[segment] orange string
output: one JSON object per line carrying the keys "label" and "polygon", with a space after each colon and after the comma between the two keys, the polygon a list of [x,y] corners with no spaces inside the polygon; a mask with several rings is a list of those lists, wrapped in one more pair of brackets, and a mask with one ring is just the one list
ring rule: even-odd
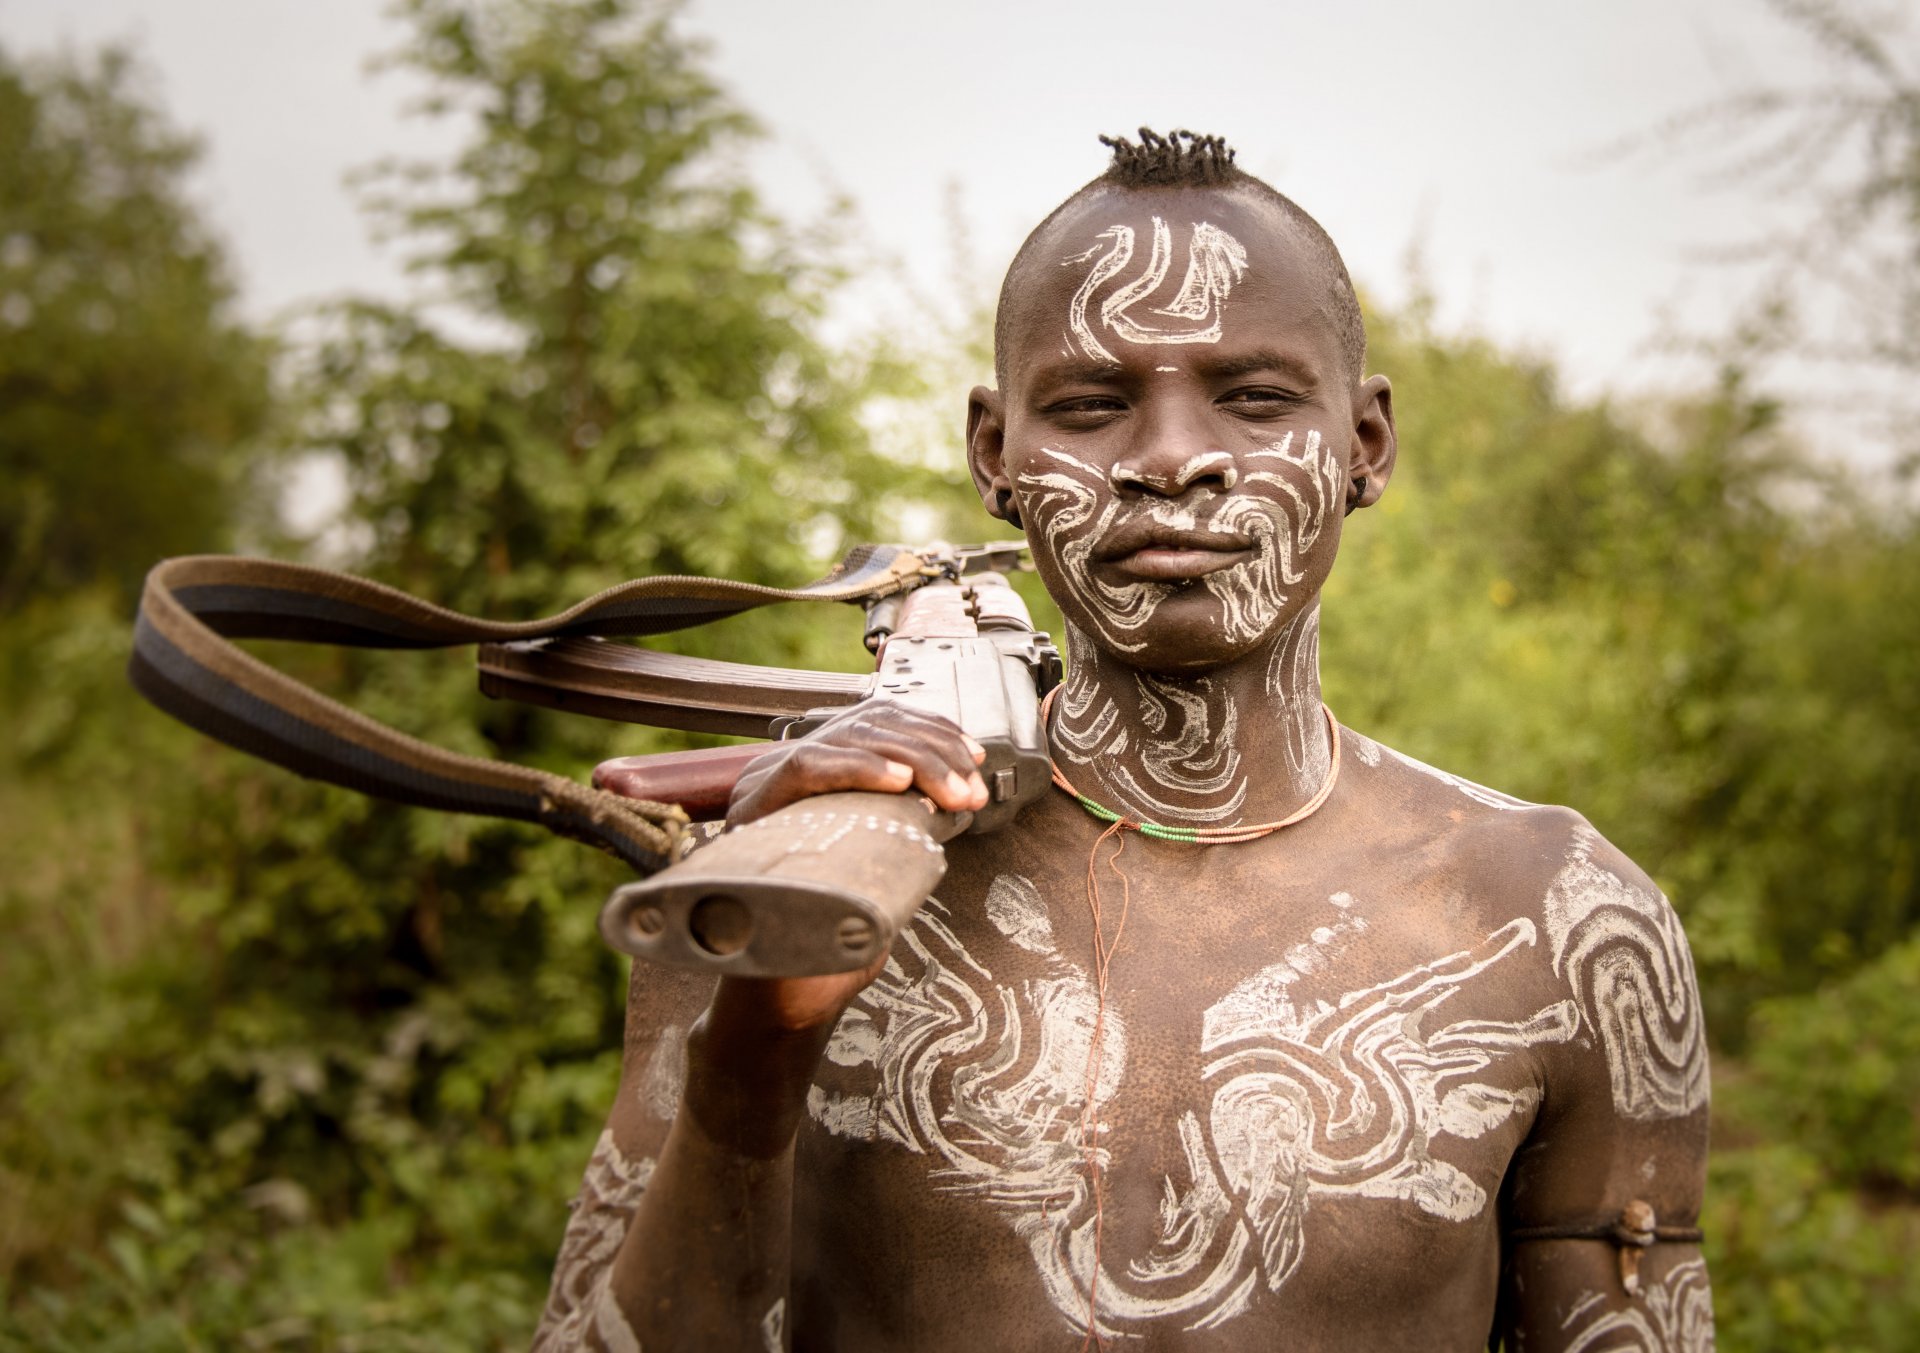
{"label": "orange string", "polygon": [[[1087,1332],[1081,1349],[1105,1346],[1097,1331],[1097,1292],[1102,1269],[1103,1194],[1098,1152],[1099,1117],[1097,1091],[1103,1065],[1105,1022],[1110,964],[1123,936],[1130,908],[1130,878],[1117,864],[1126,844],[1125,823],[1116,821],[1100,834],[1090,851],[1087,870],[1087,898],[1092,919],[1095,961],[1096,1015],[1088,1060],[1081,1125],[1081,1141],[1093,1203],[1095,1237],[1092,1272],[1089,1280]],[[1111,941],[1105,937],[1103,911],[1097,877],[1098,850],[1106,840],[1118,836],[1118,845],[1106,863],[1123,884],[1123,903]]]}
{"label": "orange string", "polygon": [[[1118,865],[1129,831],[1195,844],[1236,844],[1251,841],[1302,821],[1320,808],[1330,796],[1340,773],[1341,749],[1339,727],[1330,709],[1322,704],[1330,745],[1330,765],[1318,791],[1296,811],[1280,821],[1242,826],[1185,829],[1181,832],[1132,820],[1096,804],[1078,792],[1050,756],[1053,783],[1109,823],[1094,842],[1087,864],[1087,896],[1093,927],[1097,1004],[1084,1090],[1085,1100],[1081,1122],[1081,1145],[1094,1206],[1093,1268],[1089,1279],[1087,1328],[1081,1349],[1106,1347],[1097,1325],[1098,1287],[1101,1275],[1104,1202],[1097,1138],[1100,1125],[1096,1095],[1103,1062],[1109,968],[1123,934],[1130,909],[1130,878]],[[1097,878],[1098,850],[1105,841],[1117,836],[1120,842],[1106,863],[1123,885],[1122,911],[1110,941],[1105,934],[1102,904]],[[1043,728],[1050,725],[1051,708],[1061,688],[1053,688],[1040,706]]]}

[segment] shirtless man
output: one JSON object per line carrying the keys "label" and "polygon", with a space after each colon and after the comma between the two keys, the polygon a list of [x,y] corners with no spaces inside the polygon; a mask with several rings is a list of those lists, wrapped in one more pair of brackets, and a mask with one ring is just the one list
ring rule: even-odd
{"label": "shirtless man", "polygon": [[[1202,830],[1199,840],[1116,831],[1065,792],[1036,804],[1008,831],[953,840],[945,882],[881,967],[843,976],[768,982],[635,972],[622,1086],[562,1251],[540,1348],[869,1350],[1138,1349],[1471,1350],[1496,1337],[1526,1351],[1711,1348],[1712,1309],[1695,1233],[1707,1139],[1707,1063],[1691,959],[1672,909],[1645,876],[1570,809],[1530,805],[1431,768],[1338,725],[1320,702],[1317,605],[1348,513],[1380,499],[1397,450],[1388,380],[1364,375],[1365,333],[1344,264],[1318,225],[1204,137],[1114,143],[1115,164],[1038,226],[1009,269],[996,322],[996,388],[972,391],[968,430],[971,467],[989,512],[1024,526],[1038,571],[1066,617],[1070,674],[1050,712],[1051,754],[1080,795],[1138,822]],[[742,781],[730,817],[740,823],[821,791],[917,789],[948,809],[985,803],[968,741],[949,725],[896,710],[853,709],[807,740],[771,750]],[[1605,1238],[1626,1209],[1629,1229],[1662,1228],[1644,1249]]]}

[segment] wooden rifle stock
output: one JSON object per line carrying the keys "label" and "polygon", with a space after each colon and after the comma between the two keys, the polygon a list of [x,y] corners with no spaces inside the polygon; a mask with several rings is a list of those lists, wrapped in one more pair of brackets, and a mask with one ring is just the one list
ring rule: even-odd
{"label": "wooden rifle stock", "polygon": [[767,750],[763,742],[727,747],[610,759],[597,766],[591,779],[594,786],[629,798],[678,804],[693,822],[713,822],[724,819],[734,787],[747,765]]}
{"label": "wooden rifle stock", "polygon": [[601,934],[612,947],[653,962],[758,977],[815,975],[863,968],[880,955],[936,887],[946,868],[942,842],[966,828],[970,814],[935,813],[923,798],[904,794],[840,793],[809,798],[718,837],[674,866],[615,891],[601,913]]}
{"label": "wooden rifle stock", "polygon": [[[988,750],[981,768],[990,802],[975,814],[943,814],[917,794],[838,793],[811,798],[719,836],[660,873],[616,890],[601,913],[601,933],[611,946],[651,962],[759,977],[814,975],[860,969],[882,954],[934,889],[946,869],[942,843],[963,831],[994,830],[1047,790],[1050,774],[1039,711],[1040,697],[1059,677],[1059,658],[1048,639],[1032,630],[1024,605],[1000,573],[990,572],[917,589],[869,622],[885,624],[878,640],[878,668],[865,698],[906,704],[948,717]],[[721,817],[733,781],[760,747],[739,747],[610,762],[595,773],[600,787],[678,802],[704,816]],[[830,708],[779,724],[782,736],[803,734],[837,710]]]}

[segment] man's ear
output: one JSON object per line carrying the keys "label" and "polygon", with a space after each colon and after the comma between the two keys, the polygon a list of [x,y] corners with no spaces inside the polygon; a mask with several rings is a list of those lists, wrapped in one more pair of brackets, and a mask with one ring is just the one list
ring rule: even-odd
{"label": "man's ear", "polygon": [[1353,433],[1348,467],[1349,485],[1347,512],[1367,507],[1379,501],[1392,475],[1397,455],[1397,433],[1395,428],[1390,383],[1385,375],[1375,375],[1360,383],[1355,389]]}
{"label": "man's ear", "polygon": [[967,448],[970,472],[987,513],[1017,527],[1021,526],[1013,501],[1011,480],[1004,466],[1004,402],[999,392],[987,386],[977,386],[970,392],[967,415]]}

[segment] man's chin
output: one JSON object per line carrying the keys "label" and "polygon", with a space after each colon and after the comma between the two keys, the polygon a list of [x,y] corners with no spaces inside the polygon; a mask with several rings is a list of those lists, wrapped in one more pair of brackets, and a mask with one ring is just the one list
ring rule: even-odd
{"label": "man's chin", "polygon": [[1095,645],[1129,667],[1148,674],[1187,677],[1200,676],[1237,662],[1261,647],[1263,641],[1235,642],[1226,638],[1217,617],[1203,623],[1171,623],[1167,617],[1156,617],[1154,623],[1128,634],[1128,648],[1107,644],[1097,632],[1090,636]]}

